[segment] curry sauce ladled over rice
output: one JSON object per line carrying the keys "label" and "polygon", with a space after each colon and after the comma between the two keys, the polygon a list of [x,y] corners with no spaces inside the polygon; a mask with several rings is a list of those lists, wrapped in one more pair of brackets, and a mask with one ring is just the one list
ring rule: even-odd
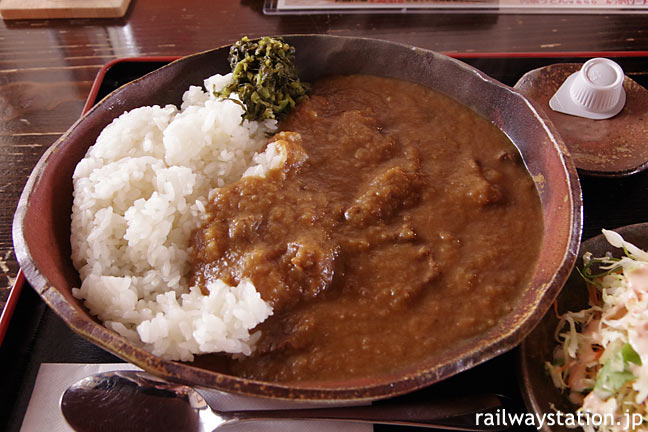
{"label": "curry sauce ladled over rice", "polygon": [[543,230],[542,215],[537,191],[514,146],[499,129],[467,108],[434,91],[412,83],[370,76],[343,76],[324,79],[314,84],[312,93],[279,127],[283,131],[270,139],[267,152],[275,155],[273,169],[252,169],[243,179],[215,190],[207,207],[205,221],[192,237],[192,282],[203,289],[218,280],[232,286],[250,280],[274,314],[257,327],[259,339],[251,356],[228,360],[229,373],[269,381],[341,379],[393,372],[425,359],[433,359],[449,347],[466,343],[494,325],[500,317],[511,311],[536,264]]}

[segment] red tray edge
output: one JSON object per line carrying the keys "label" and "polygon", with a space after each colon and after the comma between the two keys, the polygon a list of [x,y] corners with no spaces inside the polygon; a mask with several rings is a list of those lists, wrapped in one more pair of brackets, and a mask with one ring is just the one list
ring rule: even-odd
{"label": "red tray edge", "polygon": [[25,282],[24,273],[23,275],[22,269],[19,269],[16,279],[11,289],[6,303],[0,315],[0,346],[1,346],[5,335],[9,326],[9,323],[15,309],[19,297]]}
{"label": "red tray edge", "polygon": [[[441,53],[457,59],[484,58],[559,58],[580,57],[584,58],[597,57],[648,57],[648,51],[586,51],[564,52],[473,52],[471,53],[446,51]],[[109,62],[102,67],[98,73],[92,85],[82,112],[84,114],[96,103],[96,99],[99,89],[108,70],[117,64],[127,62],[171,62],[183,56],[144,56],[117,58]]]}
{"label": "red tray edge", "polygon": [[142,56],[138,57],[127,57],[115,59],[105,64],[99,71],[94,80],[82,111],[83,115],[96,103],[96,99],[101,85],[108,70],[117,64],[127,62],[171,62],[180,58],[180,56]]}

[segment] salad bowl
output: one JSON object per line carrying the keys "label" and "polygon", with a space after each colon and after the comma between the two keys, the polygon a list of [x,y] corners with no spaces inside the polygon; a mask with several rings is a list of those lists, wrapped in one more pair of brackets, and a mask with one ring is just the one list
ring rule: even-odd
{"label": "salad bowl", "polygon": [[[568,423],[573,419],[579,426],[579,417],[581,424],[594,423],[598,418],[586,419],[583,414],[579,415],[577,411],[578,406],[570,401],[568,390],[562,391],[555,386],[546,365],[552,362],[554,351],[559,343],[556,336],[559,323],[559,316],[569,311],[574,312],[588,308],[589,293],[586,281],[579,271],[583,266],[583,255],[588,252],[594,257],[602,257],[608,254],[617,258],[624,256],[624,250],[611,245],[604,235],[600,234],[582,242],[579,253],[576,267],[568,279],[555,304],[546,314],[539,324],[521,344],[519,352],[519,370],[521,390],[528,410],[538,419],[551,419],[550,423],[545,421],[540,430],[544,432],[565,432],[574,430]],[[624,240],[643,250],[648,250],[648,223],[639,223],[625,226],[612,230],[622,236]],[[625,422],[630,424],[634,421],[631,414],[619,420],[622,428]]]}

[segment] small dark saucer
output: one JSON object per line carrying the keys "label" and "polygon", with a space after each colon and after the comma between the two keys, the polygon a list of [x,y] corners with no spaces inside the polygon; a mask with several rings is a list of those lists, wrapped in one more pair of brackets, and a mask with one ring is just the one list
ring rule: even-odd
{"label": "small dark saucer", "polygon": [[626,103],[622,111],[614,117],[604,120],[593,120],[556,112],[549,107],[549,101],[568,76],[580,70],[582,63],[558,63],[533,70],[527,73],[515,84],[515,88],[539,104],[556,128],[563,139],[580,173],[596,176],[618,177],[630,175],[648,168],[648,91],[626,75],[623,85],[626,95]]}

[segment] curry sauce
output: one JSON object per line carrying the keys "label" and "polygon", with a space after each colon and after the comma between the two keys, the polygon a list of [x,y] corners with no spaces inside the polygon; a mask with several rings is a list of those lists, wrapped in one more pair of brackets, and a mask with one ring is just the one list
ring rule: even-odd
{"label": "curry sauce", "polygon": [[494,325],[500,317],[512,310],[536,263],[544,226],[538,193],[515,147],[499,129],[466,107],[445,96],[417,84],[385,78],[358,75],[332,77],[316,82],[311,93],[281,125],[282,132],[269,140],[280,142],[288,156],[285,164],[261,177],[248,177],[220,189],[209,203],[207,220],[192,238],[193,280],[200,285],[215,277],[236,285],[242,278],[250,278],[264,300],[272,305],[274,314],[258,327],[261,336],[251,357],[229,360],[229,372],[245,377],[278,382],[327,379],[341,379],[388,373],[434,357],[455,344],[465,343]]}

